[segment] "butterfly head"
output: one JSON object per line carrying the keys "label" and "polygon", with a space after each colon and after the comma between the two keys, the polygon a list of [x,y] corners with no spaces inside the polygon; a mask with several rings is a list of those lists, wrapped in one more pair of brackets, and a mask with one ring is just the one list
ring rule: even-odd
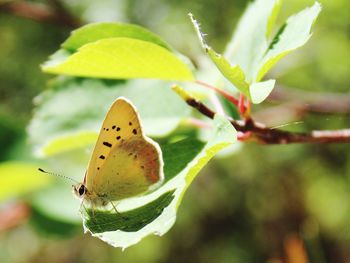
{"label": "butterfly head", "polygon": [[76,185],[73,185],[73,191],[76,196],[80,198],[81,198],[86,194],[87,190],[86,186],[82,183],[80,183]]}

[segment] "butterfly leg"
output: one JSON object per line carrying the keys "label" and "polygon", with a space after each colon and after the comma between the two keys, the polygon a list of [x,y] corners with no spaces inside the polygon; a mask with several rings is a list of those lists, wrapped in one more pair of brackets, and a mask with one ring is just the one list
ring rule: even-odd
{"label": "butterfly leg", "polygon": [[[95,217],[94,206],[91,207],[92,214],[91,219],[92,217],[92,221]],[[86,215],[90,215],[86,207],[85,208],[85,204],[84,206],[82,202],[81,207],[83,207],[84,208]]]}
{"label": "butterfly leg", "polygon": [[117,215],[118,216],[122,217],[123,218],[125,217],[118,211],[116,207],[112,201],[110,201],[111,204],[113,208]]}
{"label": "butterfly leg", "polygon": [[[92,212],[91,220],[97,225],[97,221],[96,223],[94,219],[95,219],[94,207],[93,207],[91,208]],[[82,204],[83,209],[84,208],[86,215],[89,215],[89,212],[88,212],[86,207]]]}
{"label": "butterfly leg", "polygon": [[[85,206],[84,205],[84,197],[81,201],[80,206],[80,210],[79,208],[80,212],[82,207],[83,207],[85,211],[86,214],[88,215],[89,214]],[[91,208],[92,212],[92,217],[96,216],[95,215],[94,212],[94,208],[93,204]]]}
{"label": "butterfly leg", "polygon": [[86,213],[87,212],[86,207],[84,205],[84,198],[82,198],[79,209],[79,211],[83,211],[82,210],[83,207]]}

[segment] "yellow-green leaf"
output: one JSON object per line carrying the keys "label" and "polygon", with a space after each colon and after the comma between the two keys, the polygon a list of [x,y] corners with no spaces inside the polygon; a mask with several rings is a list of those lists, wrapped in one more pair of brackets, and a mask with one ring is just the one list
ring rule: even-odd
{"label": "yellow-green leaf", "polygon": [[112,38],[104,39],[91,43],[85,45],[78,49],[78,51],[70,56],[65,60],[58,63],[48,63],[43,65],[43,71],[48,73],[87,77],[115,79],[146,78],[151,78],[167,80],[192,81],[194,78],[188,66],[174,54],[162,47],[153,43],[141,40],[121,37],[122,38]]}
{"label": "yellow-green leaf", "polygon": [[276,20],[282,4],[282,0],[277,0],[274,5],[271,13],[268,19],[266,31],[266,38],[267,40],[270,36],[272,32],[273,28],[275,25]]}
{"label": "yellow-green leaf", "polygon": [[195,29],[200,42],[202,47],[209,56],[212,61],[213,61],[217,68],[227,80],[229,80],[236,88],[249,97],[249,85],[246,80],[245,74],[239,65],[231,65],[229,61],[222,55],[217,53],[206,43],[204,38],[205,34],[200,30],[200,25],[193,15],[189,14],[192,23]]}
{"label": "yellow-green leaf", "polygon": [[245,75],[243,71],[239,65],[231,65],[227,59],[223,56],[217,53],[211,48],[207,48],[207,52],[211,59],[215,64],[219,70],[227,80],[228,80],[239,90],[247,96],[249,97],[249,85],[246,81],[246,79]]}
{"label": "yellow-green leaf", "polygon": [[17,161],[10,161],[6,162],[0,163],[0,201],[6,199],[16,197],[29,192],[34,191],[49,184],[50,179],[48,176],[40,174],[36,165],[29,163]]}
{"label": "yellow-green leaf", "polygon": [[75,134],[73,134],[63,135],[54,139],[53,139],[41,149],[40,154],[46,156],[46,157],[50,156],[67,151],[81,147],[83,147],[89,144],[92,144],[96,142],[98,135],[96,132],[91,132],[85,131],[87,132],[79,132]]}

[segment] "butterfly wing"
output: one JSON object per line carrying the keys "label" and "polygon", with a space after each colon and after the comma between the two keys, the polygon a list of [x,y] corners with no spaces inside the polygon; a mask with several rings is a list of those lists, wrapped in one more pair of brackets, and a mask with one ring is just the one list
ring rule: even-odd
{"label": "butterfly wing", "polygon": [[118,98],[113,104],[108,112],[101,128],[99,137],[96,144],[90,161],[85,180],[87,189],[94,193],[98,196],[102,196],[111,201],[117,200],[139,194],[148,190],[150,186],[158,182],[163,179],[163,164],[161,152],[157,143],[144,135],[141,127],[139,118],[135,109],[129,101],[123,98]]}

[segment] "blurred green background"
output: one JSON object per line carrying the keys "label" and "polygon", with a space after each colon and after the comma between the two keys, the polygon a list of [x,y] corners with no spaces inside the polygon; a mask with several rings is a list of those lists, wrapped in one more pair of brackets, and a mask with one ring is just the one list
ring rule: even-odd
{"label": "blurred green background", "polygon": [[[41,209],[64,210],[74,209],[66,203],[78,203],[70,193],[70,185],[55,178],[47,178],[34,170],[42,163],[34,159],[32,147],[27,139],[26,128],[32,116],[33,98],[47,88],[47,82],[51,77],[41,73],[39,65],[58,48],[73,28],[63,22],[51,23],[33,21],[10,14],[2,8],[0,3],[0,179],[3,185],[0,194],[0,262],[293,262],[350,262],[350,148],[348,144],[267,146],[246,144],[235,154],[213,160],[201,173],[189,189],[180,208],[175,226],[163,237],[149,237],[123,252],[83,233],[81,225],[77,221],[62,217],[48,217]],[[345,0],[322,0],[323,10],[315,25],[313,36],[306,46],[281,61],[271,74],[287,93],[283,100],[273,99],[263,105],[253,109],[256,118],[270,125],[279,125],[302,120],[301,124],[285,126],[289,129],[302,131],[345,128],[350,126],[349,107],[341,112],[309,112],[309,102],[305,101],[305,91],[323,95],[323,104],[338,104],[329,93],[339,93],[343,99],[349,96],[350,73],[349,3]],[[193,12],[208,35],[207,39],[218,51],[222,51],[248,1],[238,0],[158,0],[142,1],[130,0],[69,1],[63,3],[69,12],[84,23],[100,21],[120,21],[140,24],[159,34],[176,49],[199,64],[203,54],[186,13]],[[290,15],[314,3],[307,0],[286,0],[278,20],[280,24]],[[46,198],[45,191],[56,184],[65,189],[65,198]],[[29,184],[33,184],[34,191],[15,194]],[[27,179],[34,174],[46,178],[36,182]],[[33,1],[32,3],[52,6],[55,1]],[[292,101],[288,101],[289,91],[298,92]],[[72,167],[55,167],[64,173],[67,168],[73,174]],[[82,166],[86,166],[86,159],[77,160]],[[84,174],[78,174],[76,178],[82,178]],[[73,161],[76,156],[71,152]]]}

